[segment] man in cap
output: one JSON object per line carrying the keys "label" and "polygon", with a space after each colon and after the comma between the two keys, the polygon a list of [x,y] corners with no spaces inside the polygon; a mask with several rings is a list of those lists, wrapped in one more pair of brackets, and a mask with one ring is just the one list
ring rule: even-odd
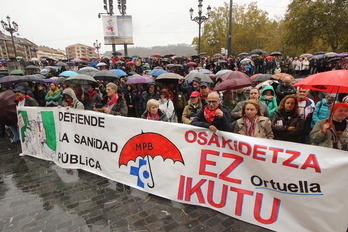
{"label": "man in cap", "polygon": [[205,82],[200,84],[200,91],[199,89],[201,101],[203,106],[207,105],[207,99],[210,92],[211,94],[211,90],[210,87],[207,82],[206,84]]}
{"label": "man in cap", "polygon": [[186,99],[189,99],[189,97],[193,91],[200,91],[201,80],[202,79],[198,77],[194,77],[194,78],[191,85],[183,87],[184,86],[182,86],[184,79],[182,79],[178,80],[178,87],[179,91],[180,91],[186,94]]}

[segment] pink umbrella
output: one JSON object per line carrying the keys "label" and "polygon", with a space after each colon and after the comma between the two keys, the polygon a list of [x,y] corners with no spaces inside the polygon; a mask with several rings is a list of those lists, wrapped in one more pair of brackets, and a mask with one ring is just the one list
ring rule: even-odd
{"label": "pink umbrella", "polygon": [[153,82],[153,80],[146,76],[134,75],[129,77],[128,76],[126,83],[127,84],[131,84],[146,83]]}

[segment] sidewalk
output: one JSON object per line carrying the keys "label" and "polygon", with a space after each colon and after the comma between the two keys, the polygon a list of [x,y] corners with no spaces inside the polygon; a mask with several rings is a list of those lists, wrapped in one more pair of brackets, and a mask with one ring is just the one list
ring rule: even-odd
{"label": "sidewalk", "polygon": [[22,157],[18,156],[21,150],[20,145],[12,145],[7,138],[0,138],[0,231],[12,232],[17,231],[48,231],[105,231],[152,231],[204,231],[263,232],[270,231],[238,220],[207,208],[182,204],[142,192],[138,190],[120,185],[99,176],[80,170],[68,170],[60,168],[53,163],[26,156]]}

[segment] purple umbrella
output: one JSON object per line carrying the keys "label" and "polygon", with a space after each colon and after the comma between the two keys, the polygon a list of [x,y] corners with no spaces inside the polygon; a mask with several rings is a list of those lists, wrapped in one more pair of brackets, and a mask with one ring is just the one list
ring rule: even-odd
{"label": "purple umbrella", "polygon": [[335,57],[348,57],[348,53],[338,53],[340,54],[336,54]]}
{"label": "purple umbrella", "polygon": [[126,83],[127,84],[131,84],[146,83],[153,82],[153,80],[148,77],[144,76],[137,75],[133,75],[133,76],[128,77]]}
{"label": "purple umbrella", "polygon": [[20,76],[14,75],[8,75],[10,76],[1,77],[0,79],[0,83],[10,83],[19,82]]}

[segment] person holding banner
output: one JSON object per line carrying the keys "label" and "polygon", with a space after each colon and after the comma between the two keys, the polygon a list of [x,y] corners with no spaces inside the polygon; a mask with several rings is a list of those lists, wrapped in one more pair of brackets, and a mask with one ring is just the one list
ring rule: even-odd
{"label": "person holding banner", "polygon": [[331,116],[326,119],[323,119],[317,122],[314,127],[310,133],[310,140],[312,144],[325,147],[344,150],[348,151],[348,121],[346,118],[348,114],[348,104],[340,102],[341,103],[335,103],[331,108]]}
{"label": "person holding banner", "polygon": [[186,105],[183,111],[182,116],[182,123],[186,124],[190,124],[192,120],[195,116],[202,108],[202,104],[200,98],[200,93],[197,91],[193,91],[190,96],[190,100],[188,101],[188,105]]}
{"label": "person holding banner", "polygon": [[163,121],[167,122],[169,121],[166,115],[167,114],[160,109],[159,108],[159,101],[155,99],[151,99],[147,101],[146,105],[146,109],[141,118],[149,120],[159,121]]}
{"label": "person holding banner", "polygon": [[288,141],[295,142],[300,142],[300,136],[302,135],[304,127],[304,121],[299,113],[299,108],[297,99],[296,95],[286,95],[281,101],[277,110],[275,111],[271,121],[272,121],[272,130],[274,134],[274,138],[278,140]]}
{"label": "person holding banner", "polygon": [[103,103],[106,104],[101,108],[94,107],[93,109],[94,111],[103,112],[107,114],[117,115],[122,116],[127,116],[128,112],[128,110],[127,105],[125,100],[122,96],[117,93],[118,88],[116,84],[115,84],[111,82],[106,85],[106,90],[107,96],[103,99]]}
{"label": "person holding banner", "polygon": [[242,118],[238,119],[235,123],[234,128],[234,132],[243,135],[251,136],[253,137],[273,139],[274,135],[271,126],[271,122],[269,118],[262,116],[261,112],[260,107],[257,101],[253,100],[248,100],[244,102],[242,110]]}
{"label": "person holding banner", "polygon": [[203,127],[207,128],[212,131],[215,132],[218,130],[230,132],[232,132],[231,117],[227,109],[225,108],[220,104],[221,102],[219,98],[219,94],[216,92],[210,92],[206,100],[207,105],[195,116],[190,124],[196,126]]}

